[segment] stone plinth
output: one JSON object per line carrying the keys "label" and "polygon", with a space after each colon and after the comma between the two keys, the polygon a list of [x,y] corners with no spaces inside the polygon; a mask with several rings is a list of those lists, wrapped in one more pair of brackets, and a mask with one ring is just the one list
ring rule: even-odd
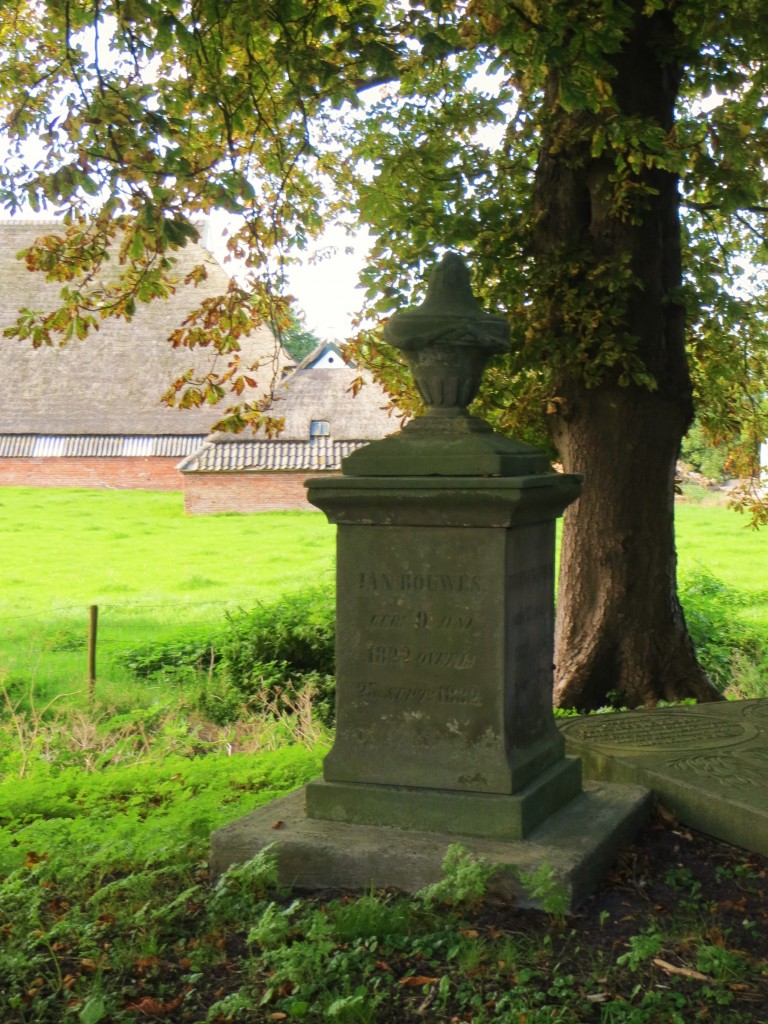
{"label": "stone plinth", "polygon": [[578,491],[575,479],[544,474],[521,478],[343,478],[309,481],[309,499],[337,523],[337,739],[324,764],[324,781],[307,786],[308,815],[331,820],[519,839],[580,792],[579,762],[564,758],[564,743],[554,723],[551,704],[553,608],[554,518]]}
{"label": "stone plinth", "polygon": [[519,872],[531,873],[546,864],[573,910],[585,899],[613,863],[619,850],[631,841],[650,816],[651,796],[645,788],[588,782],[582,793],[541,824],[525,841],[506,841],[458,835],[452,830],[439,833],[368,825],[342,824],[306,816],[303,789],[276,800],[227,825],[213,833],[210,865],[213,875],[219,875],[231,865],[245,862],[267,847],[277,850],[280,882],[299,890],[339,889],[365,891],[375,888],[395,888],[411,893],[442,878],[442,864],[449,845],[458,843],[497,868],[488,886],[490,894],[525,907],[537,905],[519,881]]}

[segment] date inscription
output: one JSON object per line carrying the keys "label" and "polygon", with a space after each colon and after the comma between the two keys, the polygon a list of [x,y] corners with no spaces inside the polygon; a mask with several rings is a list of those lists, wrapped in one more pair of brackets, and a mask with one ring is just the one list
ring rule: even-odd
{"label": "date inscription", "polygon": [[406,645],[369,644],[367,648],[367,660],[369,664],[386,665],[411,665],[426,668],[440,668],[461,670],[470,669],[475,666],[477,658],[476,654],[465,652],[454,652],[439,650],[415,650]]}
{"label": "date inscription", "polygon": [[391,684],[383,685],[369,680],[356,684],[357,696],[365,700],[373,699],[410,704],[442,704],[446,705],[481,706],[483,702],[480,690],[476,688],[446,685],[431,687],[412,686]]}

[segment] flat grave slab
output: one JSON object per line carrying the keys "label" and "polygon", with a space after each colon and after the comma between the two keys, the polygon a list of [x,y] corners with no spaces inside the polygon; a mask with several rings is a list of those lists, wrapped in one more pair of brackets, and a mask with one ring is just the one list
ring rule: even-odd
{"label": "flat grave slab", "polygon": [[605,714],[558,720],[558,725],[565,738],[567,753],[581,757],[584,778],[645,786],[683,823],[745,849],[768,855],[768,699],[753,700]]}

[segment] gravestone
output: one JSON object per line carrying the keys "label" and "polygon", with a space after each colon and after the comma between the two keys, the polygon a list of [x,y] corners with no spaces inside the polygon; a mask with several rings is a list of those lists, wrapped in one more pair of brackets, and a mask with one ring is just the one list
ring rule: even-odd
{"label": "gravestone", "polygon": [[607,714],[567,719],[559,724],[569,751],[581,757],[587,778],[647,786],[682,823],[734,844],[768,856],[768,700],[757,699]]}
{"label": "gravestone", "polygon": [[[506,320],[483,313],[472,295],[467,269],[459,257],[449,253],[433,273],[425,302],[414,310],[395,314],[385,327],[385,338],[404,353],[427,410],[398,433],[360,449],[344,461],[342,476],[308,480],[308,497],[337,527],[337,722],[334,746],[325,760],[323,778],[309,783],[304,790],[214,835],[212,861],[216,871],[276,840],[284,879],[303,885],[395,885],[411,890],[439,877],[442,850],[457,839],[499,866],[532,868],[546,861],[577,903],[642,820],[650,805],[646,790],[601,783],[582,788],[580,760],[567,756],[552,712],[552,677],[555,520],[580,491],[579,478],[553,472],[543,452],[496,433],[468,412],[488,359],[510,345]],[[499,886],[513,886],[514,870],[501,871]],[[271,830],[268,817],[277,814],[282,827]]]}

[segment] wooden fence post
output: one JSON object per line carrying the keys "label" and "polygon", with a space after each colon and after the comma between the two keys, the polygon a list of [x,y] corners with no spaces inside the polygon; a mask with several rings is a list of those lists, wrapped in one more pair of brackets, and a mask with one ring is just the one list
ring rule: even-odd
{"label": "wooden fence post", "polygon": [[98,605],[90,605],[90,612],[89,630],[88,647],[88,691],[89,699],[93,700],[95,690],[96,676],[96,658],[98,615]]}

